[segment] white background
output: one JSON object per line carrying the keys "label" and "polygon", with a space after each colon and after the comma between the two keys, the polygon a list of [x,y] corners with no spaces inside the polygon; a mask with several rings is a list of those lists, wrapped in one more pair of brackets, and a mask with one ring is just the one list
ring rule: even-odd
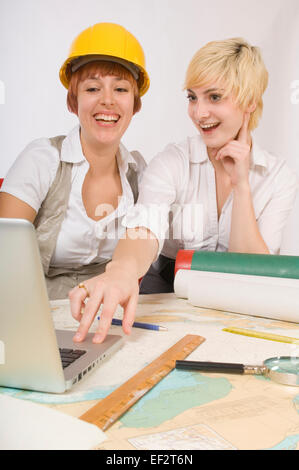
{"label": "white background", "polygon": [[[66,134],[77,122],[77,118],[69,113],[66,107],[66,91],[60,83],[58,76],[59,69],[67,56],[70,43],[80,31],[97,22],[114,22],[122,25],[136,36],[142,45],[146,56],[147,69],[151,79],[151,87],[144,97],[142,111],[136,115],[123,139],[123,143],[131,150],[138,149],[148,161],[169,142],[178,142],[197,132],[187,116],[186,93],[182,91],[186,68],[194,53],[208,41],[239,36],[260,47],[270,75],[269,86],[264,98],[265,110],[259,128],[255,133],[261,146],[287,161],[299,173],[299,0],[293,0],[195,0],[0,0],[0,129],[1,145],[0,176],[4,176],[20,151],[32,140],[39,137]],[[299,254],[299,197],[287,227],[282,253]]]}

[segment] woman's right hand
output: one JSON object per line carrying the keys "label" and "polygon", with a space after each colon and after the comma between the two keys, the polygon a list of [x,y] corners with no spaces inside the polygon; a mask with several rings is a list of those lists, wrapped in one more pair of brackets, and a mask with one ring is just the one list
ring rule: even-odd
{"label": "woman's right hand", "polygon": [[[69,294],[70,304],[72,316],[81,323],[73,339],[78,343],[84,340],[93,321],[98,312],[101,305],[103,306],[98,327],[93,339],[93,343],[100,343],[104,341],[110,327],[112,319],[118,305],[122,306],[124,310],[122,326],[125,334],[130,334],[132,325],[134,321],[138,298],[139,291],[138,276],[134,270],[122,265],[117,261],[113,261],[107,265],[105,273],[84,281],[81,288],[78,286],[71,290]],[[88,298],[86,304],[83,302]]]}

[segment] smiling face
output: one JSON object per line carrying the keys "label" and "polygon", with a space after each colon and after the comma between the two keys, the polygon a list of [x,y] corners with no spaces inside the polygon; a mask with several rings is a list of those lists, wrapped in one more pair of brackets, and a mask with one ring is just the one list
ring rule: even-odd
{"label": "smiling face", "polygon": [[220,85],[216,83],[201,87],[196,87],[187,90],[187,97],[189,101],[188,112],[191,119],[203,138],[208,149],[218,149],[222,147],[230,141],[236,138],[242,125],[244,117],[244,112],[233,99],[231,95],[226,96],[225,91]]}
{"label": "smiling face", "polygon": [[79,82],[77,94],[77,114],[80,122],[81,130],[81,138],[90,144],[97,145],[99,144],[106,145],[118,146],[121,138],[128,127],[133,116],[134,102],[134,93],[132,85],[128,80],[117,76],[111,75],[102,76],[99,72]]}
{"label": "smiling face", "polygon": [[131,121],[132,115],[139,111],[141,107],[140,94],[136,80],[128,70],[118,63],[109,61],[97,60],[86,64],[81,67],[72,74],[68,90],[67,101],[68,109],[79,117],[80,125],[81,143],[94,147],[112,145],[111,152],[115,151],[123,134]]}

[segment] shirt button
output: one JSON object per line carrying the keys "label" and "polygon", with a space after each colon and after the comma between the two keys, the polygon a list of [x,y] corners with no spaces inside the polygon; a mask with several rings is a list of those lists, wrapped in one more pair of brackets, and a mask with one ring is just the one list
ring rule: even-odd
{"label": "shirt button", "polygon": [[96,235],[99,239],[103,234],[103,230],[102,227],[98,226],[96,228]]}

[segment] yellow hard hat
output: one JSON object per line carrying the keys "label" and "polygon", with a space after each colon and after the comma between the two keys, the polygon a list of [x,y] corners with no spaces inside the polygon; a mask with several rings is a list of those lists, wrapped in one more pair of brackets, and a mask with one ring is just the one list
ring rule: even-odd
{"label": "yellow hard hat", "polygon": [[149,77],[145,69],[145,59],[143,49],[135,37],[123,27],[117,24],[111,23],[98,23],[86,29],[78,35],[72,43],[68,57],[62,66],[59,75],[62,83],[68,90],[71,73],[86,63],[97,60],[110,60],[121,64],[129,70],[137,81],[141,97],[148,90],[150,83]]}

